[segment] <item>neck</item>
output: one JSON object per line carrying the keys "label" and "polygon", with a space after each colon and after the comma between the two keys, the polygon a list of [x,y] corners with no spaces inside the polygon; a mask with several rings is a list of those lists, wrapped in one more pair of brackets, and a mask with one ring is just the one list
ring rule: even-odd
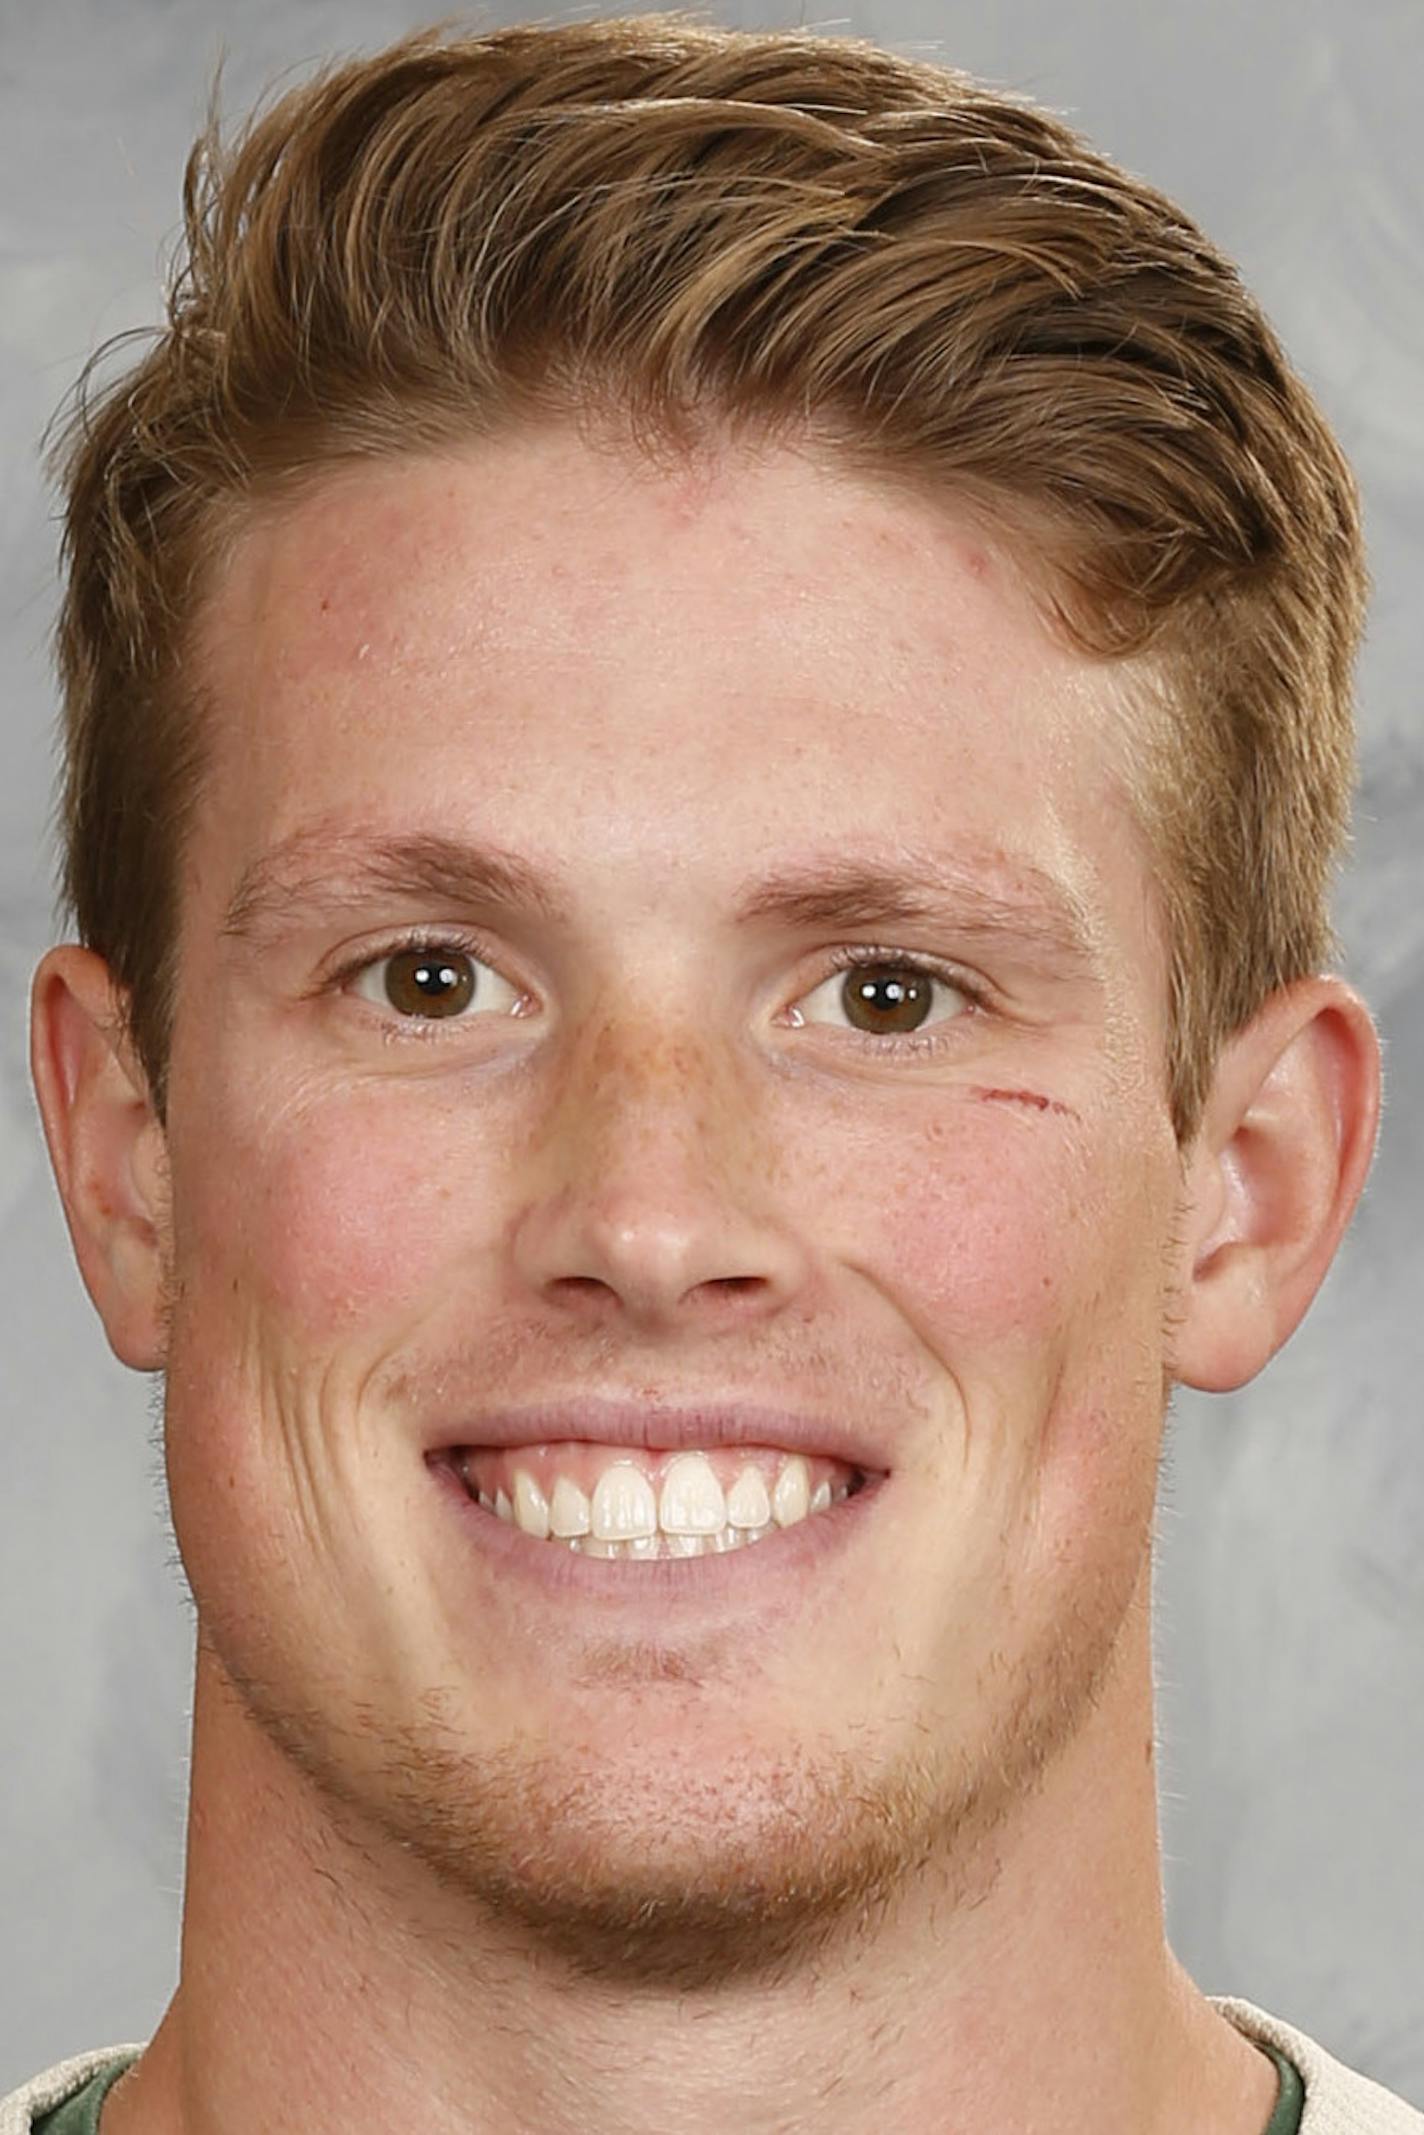
{"label": "neck", "polygon": [[557,1970],[490,1920],[455,1908],[416,1861],[376,1861],[374,1836],[343,1829],[308,1781],[245,1714],[200,1641],[180,1986],[149,2049],[105,2105],[104,2135],[210,2135],[239,2126],[299,2125],[317,2135],[351,2127],[420,2125],[434,2135],[580,2135],[773,2131],[814,2121],[820,2135],[861,2135],[889,2124],[913,2135],[1053,2127],[1056,2135],[1186,2135],[1207,2125],[1223,2135],[1262,2135],[1276,2091],[1272,2065],[1208,2005],[1174,1960],[1164,1938],[1153,1748],[1149,1612],[1131,1610],[1114,1672],[1095,1711],[1032,1792],[968,1857],[926,1866],[885,1913],[778,1977],[703,1995],[617,1991]]}

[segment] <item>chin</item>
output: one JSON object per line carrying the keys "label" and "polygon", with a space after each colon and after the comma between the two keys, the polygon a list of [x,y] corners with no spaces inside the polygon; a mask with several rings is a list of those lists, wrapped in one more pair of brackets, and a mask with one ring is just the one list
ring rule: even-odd
{"label": "chin", "polygon": [[399,1810],[387,1804],[380,1820],[452,1890],[477,1903],[497,1932],[560,1969],[623,1987],[684,1992],[768,1979],[879,1920],[907,1877],[921,1870],[956,1816],[941,1779],[919,1765],[874,1778],[841,1754],[770,1759],[746,1753],[711,1770],[705,1759],[685,1750],[652,1766],[600,1761],[581,1769],[567,1759],[514,1758],[460,1773],[447,1764],[420,1777],[408,1768]]}
{"label": "chin", "polygon": [[767,1978],[882,1914],[907,1874],[924,1863],[937,1819],[927,1785],[906,1780],[867,1789],[865,1777],[780,1765],[732,1769],[691,1787],[683,1780],[673,1801],[651,1784],[612,1792],[592,1774],[563,1785],[525,1782],[522,1844],[492,1847],[487,1829],[465,1857],[465,1877],[492,1915],[561,1967],[626,1988],[661,1988],[681,1992]]}

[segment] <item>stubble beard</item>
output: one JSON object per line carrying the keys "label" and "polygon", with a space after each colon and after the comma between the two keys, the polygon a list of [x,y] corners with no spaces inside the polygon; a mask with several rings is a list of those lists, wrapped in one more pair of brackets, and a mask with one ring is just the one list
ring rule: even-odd
{"label": "stubble beard", "polygon": [[1099,1588],[1093,1608],[1074,1605],[1030,1655],[995,1655],[983,1672],[999,1696],[999,1716],[986,1738],[879,1762],[826,1738],[773,1754],[747,1749],[712,1765],[691,1728],[686,1746],[671,1753],[665,1739],[648,1766],[528,1741],[481,1753],[444,1720],[442,1694],[427,1694],[419,1724],[364,1724],[346,1752],[329,1712],[294,1715],[291,1703],[208,1648],[228,1691],[315,1791],[321,1817],[379,1881],[390,1861],[423,1863],[457,1913],[466,1906],[497,1946],[618,1991],[699,1992],[786,1979],[875,1934],[895,1907],[915,1891],[942,1914],[983,1902],[1000,1872],[996,1836],[1035,1792],[1099,1704],[1122,1650],[1122,1630],[1141,1579],[1120,1559],[1111,1596]]}

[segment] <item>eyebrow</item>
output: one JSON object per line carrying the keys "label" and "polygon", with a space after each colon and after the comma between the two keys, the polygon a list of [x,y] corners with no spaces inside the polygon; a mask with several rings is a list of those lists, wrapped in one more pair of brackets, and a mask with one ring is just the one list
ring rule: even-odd
{"label": "eyebrow", "polygon": [[1014,942],[1046,951],[1055,962],[1076,972],[1096,969],[1095,935],[1087,909],[1069,886],[1035,865],[1021,860],[982,862],[909,851],[898,856],[893,864],[837,855],[790,864],[770,871],[736,908],[738,922],[773,921],[795,927],[868,928],[902,923],[951,922],[958,934],[993,942]]}
{"label": "eyebrow", "polygon": [[[1072,974],[1098,969],[1095,930],[1080,898],[1062,880],[1020,858],[947,856],[907,847],[889,861],[834,853],[812,856],[768,870],[737,902],[732,915],[737,926],[779,925],[792,929],[856,929],[924,922],[952,923],[959,935],[1040,952]],[[572,924],[572,905],[562,887],[505,847],[427,834],[392,836],[315,828],[293,834],[246,868],[225,913],[220,933],[236,942],[260,948],[313,912],[345,907],[375,896],[437,901],[456,907],[523,909],[553,927]]]}
{"label": "eyebrow", "polygon": [[473,845],[431,833],[392,837],[348,832],[335,833],[317,828],[293,834],[245,868],[219,929],[226,938],[261,946],[286,925],[305,916],[308,907],[351,904],[373,895],[436,899],[462,906],[485,905],[524,906],[551,924],[568,923],[570,913],[564,901],[537,871],[516,855],[495,845]]}

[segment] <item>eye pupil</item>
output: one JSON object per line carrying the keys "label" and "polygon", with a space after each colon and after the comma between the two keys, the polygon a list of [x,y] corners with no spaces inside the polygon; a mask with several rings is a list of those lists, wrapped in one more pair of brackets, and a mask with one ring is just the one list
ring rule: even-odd
{"label": "eye pupil", "polygon": [[872,1026],[873,1035],[916,1030],[932,1005],[932,979],[926,974],[915,972],[904,966],[878,965],[863,967],[848,975],[844,988],[844,1005],[855,1021],[855,1011],[865,1011],[880,1020]]}
{"label": "eye pupil", "polygon": [[475,992],[475,978],[471,959],[463,954],[412,949],[395,953],[386,962],[385,989],[390,1005],[403,1014],[433,1017],[459,1014],[469,1003]]}

